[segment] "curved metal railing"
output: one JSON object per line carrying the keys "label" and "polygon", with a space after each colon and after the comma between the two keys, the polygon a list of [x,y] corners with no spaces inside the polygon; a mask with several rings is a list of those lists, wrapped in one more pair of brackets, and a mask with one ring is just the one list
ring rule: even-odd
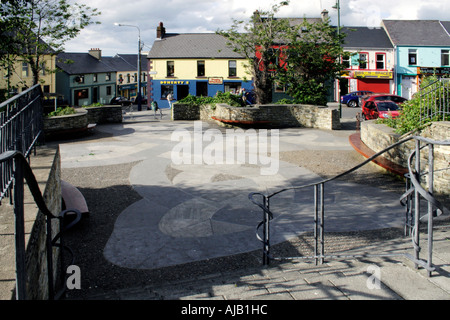
{"label": "curved metal railing", "polygon": [[[413,236],[413,241],[415,253],[414,257],[407,255],[408,258],[427,269],[430,275],[434,269],[432,266],[432,237],[433,227],[432,220],[438,210],[441,214],[444,210],[444,206],[433,196],[434,152],[434,145],[441,145],[450,146],[450,141],[437,141],[417,136],[410,136],[386,148],[370,157],[358,165],[342,173],[331,178],[314,183],[304,185],[285,188],[270,194],[265,194],[258,192],[253,192],[249,194],[250,201],[262,209],[263,213],[263,219],[256,227],[256,237],[263,245],[263,264],[269,264],[271,260],[315,259],[317,265],[319,259],[322,264],[325,257],[334,258],[346,257],[391,256],[393,254],[375,255],[334,255],[325,256],[324,249],[324,223],[325,219],[324,210],[324,190],[325,184],[347,175],[355,171],[381,155],[396,147],[414,139],[416,142],[416,150],[412,152],[408,159],[407,189],[400,199],[400,203],[406,207],[405,232],[407,224],[410,229]],[[290,190],[296,190],[314,187],[314,256],[288,257],[274,257],[270,251],[270,222],[274,216],[270,208],[270,200],[275,196]],[[419,259],[419,253],[420,249],[418,228],[421,221],[426,216],[420,217],[420,196],[424,198],[428,203],[429,211],[428,216],[428,232],[429,246],[428,260],[425,262]],[[420,149],[428,146],[430,150],[428,158],[429,163],[428,174],[428,182],[430,186],[428,191],[421,185],[420,180],[421,173],[420,170]],[[425,146],[421,147],[419,142],[426,142]],[[414,207],[414,222],[412,222],[413,209]],[[262,201],[258,201],[255,197],[261,197]],[[415,158],[415,167],[414,170],[412,164]],[[259,234],[262,227],[262,236]],[[414,197],[414,205],[411,204]]]}
{"label": "curved metal railing", "polygon": [[[24,222],[24,178],[35,202],[46,219],[46,226],[47,230],[46,235],[47,268],[49,299],[53,300],[58,299],[62,296],[66,288],[65,273],[63,267],[64,257],[63,250],[59,250],[59,255],[61,272],[60,273],[62,289],[56,290],[54,280],[53,257],[53,247],[57,247],[66,250],[70,253],[72,260],[70,264],[74,264],[74,259],[73,252],[63,244],[62,234],[79,222],[81,218],[81,213],[75,209],[68,209],[61,212],[55,216],[48,208],[41,193],[39,186],[30,166],[22,153],[18,151],[7,151],[0,154],[0,163],[8,162],[12,162],[14,182],[13,200],[15,219],[16,282],[16,300],[23,300],[27,298],[26,291],[27,278],[26,273],[26,256]],[[55,219],[59,220],[59,230],[55,236],[52,235],[52,221]],[[70,215],[70,221],[64,221]]]}

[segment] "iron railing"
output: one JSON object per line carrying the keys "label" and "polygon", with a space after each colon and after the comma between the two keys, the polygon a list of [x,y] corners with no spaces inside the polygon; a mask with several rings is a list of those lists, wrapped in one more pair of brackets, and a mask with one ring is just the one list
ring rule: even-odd
{"label": "iron railing", "polygon": [[430,121],[443,121],[450,116],[450,79],[444,78],[436,81],[421,89],[419,93],[420,95],[420,125],[424,125],[426,123]]}
{"label": "iron railing", "polygon": [[[21,152],[24,156],[28,158],[39,140],[43,137],[42,102],[42,91],[40,85],[36,85],[0,104],[0,153],[11,150],[15,150]],[[10,194],[10,190],[13,179],[12,168],[10,164],[6,162],[1,164],[0,173],[0,201]]]}
{"label": "iron railing", "polygon": [[[0,201],[5,197],[9,196],[14,208],[14,214],[15,220],[14,225],[16,277],[16,300],[27,300],[27,278],[24,209],[24,180],[25,180],[36,204],[46,219],[46,251],[48,286],[48,296],[51,300],[60,298],[66,290],[65,281],[66,274],[63,269],[65,258],[62,250],[54,251],[53,247],[68,250],[72,257],[73,265],[73,255],[70,249],[63,245],[62,234],[78,222],[81,218],[81,214],[78,210],[70,209],[65,210],[55,216],[47,207],[29,163],[30,155],[43,135],[42,112],[42,93],[40,85],[36,85],[22,93],[0,104],[0,178],[1,186]],[[54,254],[59,255],[60,277],[60,284],[62,288],[57,290],[54,274]],[[53,237],[52,223],[55,219],[59,220],[59,231]],[[70,221],[65,220],[70,214]]]}
{"label": "iron railing", "polygon": [[[414,262],[418,266],[424,267],[430,275],[434,268],[432,264],[433,230],[433,218],[444,211],[444,207],[433,195],[434,155],[434,145],[450,146],[450,141],[436,141],[417,136],[406,138],[382,150],[358,165],[343,173],[331,178],[315,183],[294,187],[285,188],[270,194],[255,192],[249,194],[249,199],[263,211],[263,220],[256,226],[256,238],[263,243],[263,264],[267,265],[272,260],[279,260],[314,259],[316,264],[323,263],[325,258],[336,259],[388,256],[396,256],[400,254],[372,254],[350,255],[340,254],[325,255],[325,208],[324,201],[325,187],[327,183],[350,174],[381,155],[394,148],[413,139],[416,141],[416,149],[408,159],[407,189],[400,199],[400,203],[406,207],[405,230],[410,230],[414,249],[414,255],[401,254]],[[314,188],[314,254],[310,256],[288,257],[276,257],[271,254],[270,239],[270,223],[274,216],[270,203],[272,198],[285,192],[291,190],[307,189]],[[428,221],[428,260],[422,260],[419,256],[420,249],[419,228],[419,222]],[[420,150],[425,147],[429,147],[428,166],[428,191],[420,183],[422,173],[420,167]],[[420,205],[421,197],[428,202],[428,211],[426,215],[420,216]],[[411,166],[415,159],[415,167]],[[262,201],[258,201],[257,197],[261,197]],[[450,168],[440,168],[445,171]],[[422,141],[425,145],[421,146]]]}
{"label": "iron railing", "polygon": [[[13,198],[15,221],[15,243],[16,277],[16,300],[27,300],[27,281],[26,258],[25,233],[24,210],[24,178],[36,204],[46,219],[46,245],[48,288],[48,295],[50,300],[59,299],[64,293],[66,288],[65,283],[64,260],[63,249],[59,253],[59,259],[60,273],[62,289],[57,290],[54,282],[53,257],[53,247],[63,248],[69,251],[72,257],[72,265],[74,261],[72,251],[63,244],[62,234],[81,220],[81,214],[78,210],[72,209],[67,209],[55,216],[48,208],[40,191],[38,183],[26,158],[21,152],[15,151],[6,151],[0,155],[0,164],[9,163],[13,169],[14,184],[13,193]],[[59,232],[53,237],[52,222],[55,219],[59,220]],[[70,221],[66,223],[65,219],[70,216]]]}

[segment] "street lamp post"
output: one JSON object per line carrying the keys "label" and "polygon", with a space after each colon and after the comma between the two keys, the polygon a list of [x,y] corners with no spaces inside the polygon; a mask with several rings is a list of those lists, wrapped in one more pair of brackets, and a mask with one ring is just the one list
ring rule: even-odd
{"label": "street lamp post", "polygon": [[115,23],[113,23],[117,26],[133,27],[138,29],[138,46],[137,67],[138,71],[137,84],[137,97],[136,97],[138,105],[138,111],[142,111],[141,96],[141,41],[140,30],[138,26],[125,24]]}
{"label": "street lamp post", "polygon": [[[339,39],[340,33],[340,0],[336,0],[336,5],[331,8],[336,9],[337,9],[338,17],[338,27],[337,31],[338,37]],[[337,82],[338,84],[338,92],[339,110],[340,118],[342,118],[342,112],[341,93],[340,82],[339,78]]]}

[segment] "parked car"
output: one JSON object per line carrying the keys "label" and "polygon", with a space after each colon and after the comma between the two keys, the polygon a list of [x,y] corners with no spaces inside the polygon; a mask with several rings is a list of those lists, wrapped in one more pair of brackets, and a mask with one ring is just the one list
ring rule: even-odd
{"label": "parked car", "polygon": [[362,107],[362,116],[363,120],[370,120],[380,118],[395,118],[399,116],[400,107],[392,101],[385,101],[376,100],[372,101],[366,101]]}
{"label": "parked car", "polygon": [[350,107],[354,108],[359,106],[359,97],[362,96],[374,93],[370,91],[356,91],[342,96],[341,99],[341,103],[346,104],[347,104],[348,107]]}
{"label": "parked car", "polygon": [[408,100],[407,99],[403,97],[397,95],[385,93],[374,93],[376,94],[371,94],[359,97],[359,103],[361,106],[364,105],[364,102],[369,101],[392,101],[397,104],[400,105],[404,102]]}
{"label": "parked car", "polygon": [[122,96],[117,96],[113,98],[112,98],[110,102],[111,105],[115,105],[128,106],[132,104],[132,101]]}

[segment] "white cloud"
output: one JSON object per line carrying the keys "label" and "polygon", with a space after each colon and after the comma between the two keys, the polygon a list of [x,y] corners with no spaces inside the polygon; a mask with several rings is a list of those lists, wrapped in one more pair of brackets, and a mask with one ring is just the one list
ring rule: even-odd
{"label": "white cloud", "polygon": [[[66,52],[87,52],[91,47],[101,48],[105,55],[113,55],[117,53],[133,53],[137,51],[137,30],[133,28],[120,27],[114,26],[114,22],[119,22],[140,26],[142,41],[150,47],[156,36],[156,28],[161,20],[169,33],[206,32],[214,32],[219,29],[228,29],[232,23],[232,19],[248,19],[256,9],[261,10],[269,10],[272,6],[281,1],[267,0],[145,0],[128,1],[118,0],[69,0],[73,2],[83,3],[91,7],[99,9],[102,13],[98,18],[100,25],[91,25],[81,32],[77,39],[70,41],[66,46]],[[376,27],[380,25],[382,19],[434,19],[449,20],[450,5],[448,0],[435,0],[424,2],[420,0],[379,0],[375,2],[371,0],[346,0],[340,2],[341,25],[352,26],[367,26]],[[337,24],[337,11],[331,7],[336,4],[336,0],[291,0],[290,5],[284,8],[279,12],[279,16],[290,17],[319,17],[322,10],[327,9],[333,24]],[[146,46],[143,50],[150,50]]]}

